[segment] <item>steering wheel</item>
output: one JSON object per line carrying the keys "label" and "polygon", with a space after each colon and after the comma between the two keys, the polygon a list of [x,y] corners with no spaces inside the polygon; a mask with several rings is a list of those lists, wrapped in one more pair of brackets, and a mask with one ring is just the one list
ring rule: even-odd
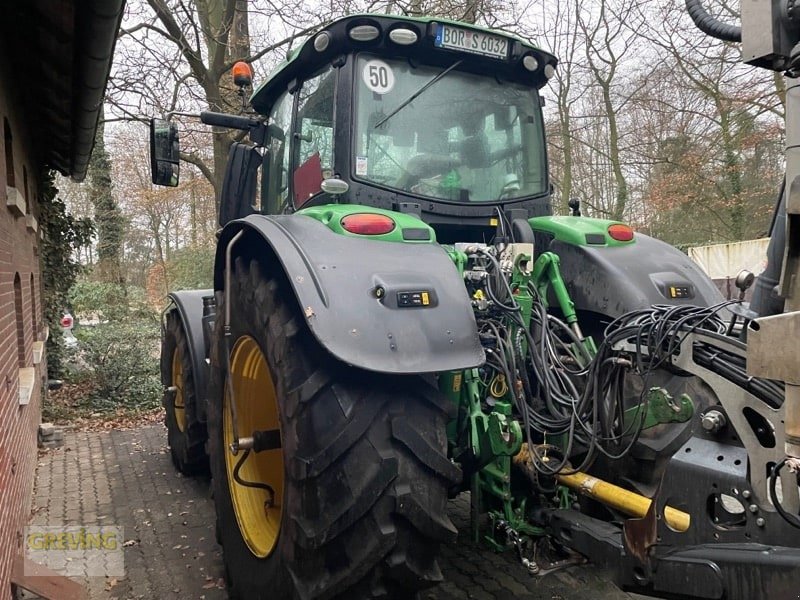
{"label": "steering wheel", "polygon": [[420,180],[438,175],[443,175],[452,170],[461,166],[461,160],[457,158],[447,155],[441,155],[422,153],[411,158],[406,165],[405,173],[397,180],[396,187],[409,191],[414,185],[418,184]]}

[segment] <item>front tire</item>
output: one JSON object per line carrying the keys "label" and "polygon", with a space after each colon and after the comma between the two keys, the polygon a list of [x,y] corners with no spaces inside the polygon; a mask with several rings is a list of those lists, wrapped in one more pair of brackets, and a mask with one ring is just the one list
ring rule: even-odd
{"label": "front tire", "polygon": [[[232,276],[231,323],[231,371],[240,437],[253,435],[242,426],[268,423],[271,411],[260,407],[274,395],[283,448],[248,456],[241,467],[239,480],[270,485],[275,492],[274,502],[267,490],[247,487],[244,493],[230,471],[232,462],[225,442],[231,439],[226,351],[222,318],[216,323],[211,402],[209,408],[209,441],[215,502],[231,596],[252,599],[280,598],[319,599],[411,598],[443,579],[436,560],[440,542],[454,540],[456,531],[446,514],[447,490],[460,480],[461,472],[447,459],[445,428],[449,403],[435,388],[418,376],[396,377],[372,374],[342,365],[321,348],[301,316],[285,276],[267,280],[258,261],[237,258]],[[273,540],[270,525],[278,520],[279,528]],[[219,315],[225,314],[221,293],[218,297]],[[259,375],[261,360],[269,373]]]}

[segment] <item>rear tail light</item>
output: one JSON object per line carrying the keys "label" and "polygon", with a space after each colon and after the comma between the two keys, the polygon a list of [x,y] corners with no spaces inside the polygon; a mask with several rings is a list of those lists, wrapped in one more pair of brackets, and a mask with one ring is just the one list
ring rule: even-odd
{"label": "rear tail light", "polygon": [[340,222],[343,229],[353,234],[366,235],[381,235],[389,233],[394,230],[395,226],[394,220],[387,216],[381,214],[367,213],[355,213],[343,217]]}
{"label": "rear tail light", "polygon": [[634,232],[632,228],[627,225],[621,224],[613,224],[608,227],[608,233],[611,238],[617,241],[624,242],[631,241],[634,236]]}
{"label": "rear tail light", "polygon": [[63,316],[61,319],[60,323],[62,328],[71,328],[73,325],[73,318],[70,316]]}

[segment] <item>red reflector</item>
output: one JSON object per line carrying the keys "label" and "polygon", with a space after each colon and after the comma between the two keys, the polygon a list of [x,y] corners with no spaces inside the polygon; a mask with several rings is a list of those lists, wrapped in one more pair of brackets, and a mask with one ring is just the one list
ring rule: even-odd
{"label": "red reflector", "polygon": [[624,242],[631,241],[634,236],[634,231],[628,225],[620,224],[614,224],[608,227],[608,233],[613,240]]}
{"label": "red reflector", "polygon": [[342,218],[340,222],[343,229],[351,233],[363,235],[380,235],[389,233],[395,229],[395,222],[389,217],[381,214],[365,213],[357,213],[348,215]]}
{"label": "red reflector", "polygon": [[73,323],[73,319],[71,317],[65,316],[61,318],[60,324],[61,322],[61,327],[66,328],[67,328],[71,327]]}

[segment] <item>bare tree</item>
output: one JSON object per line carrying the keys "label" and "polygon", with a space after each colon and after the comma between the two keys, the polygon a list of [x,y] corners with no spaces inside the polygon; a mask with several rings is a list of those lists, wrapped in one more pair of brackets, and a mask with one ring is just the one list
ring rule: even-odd
{"label": "bare tree", "polygon": [[585,51],[586,65],[595,86],[599,89],[602,106],[602,113],[607,125],[607,159],[615,180],[614,202],[608,214],[612,219],[623,219],[629,196],[628,181],[624,170],[621,142],[622,136],[618,115],[626,103],[637,92],[629,86],[623,88],[619,83],[623,61],[635,48],[637,37],[626,27],[626,22],[634,12],[635,4],[630,0],[622,0],[612,5],[613,0],[601,0],[591,7],[591,11],[581,10],[576,13],[577,23],[585,39]]}
{"label": "bare tree", "polygon": [[556,185],[560,198],[560,211],[566,212],[573,193],[574,152],[573,147],[574,142],[573,119],[576,104],[582,99],[586,86],[579,80],[584,70],[578,56],[582,54],[582,39],[576,19],[581,4],[576,0],[543,5],[541,20],[544,25],[541,36],[546,42],[549,50],[557,56],[559,64],[550,86],[556,95],[557,124],[550,128],[549,143],[549,154],[551,161],[551,172],[555,177]]}
{"label": "bare tree", "polygon": [[[663,6],[656,11],[658,26],[653,26],[652,12],[640,14],[631,24],[636,27],[637,32],[659,50],[658,55],[661,61],[668,61],[672,68],[668,75],[673,93],[656,96],[651,103],[651,110],[692,116],[691,138],[695,147],[705,147],[702,165],[694,165],[692,177],[703,176],[709,185],[697,188],[710,190],[703,206],[696,206],[697,214],[706,213],[717,226],[718,233],[712,233],[711,237],[739,240],[751,234],[754,214],[753,198],[762,198],[764,178],[773,176],[775,164],[753,170],[753,162],[772,154],[770,147],[775,145],[763,136],[774,136],[773,142],[779,142],[781,135],[779,128],[782,105],[780,94],[775,93],[774,81],[769,75],[741,65],[739,48],[710,39],[697,32],[682,12],[672,6]],[[670,160],[681,160],[680,155]]]}
{"label": "bare tree", "polygon": [[[318,25],[318,20],[306,21],[314,23],[294,31],[290,16],[284,14],[281,9],[267,10],[261,6],[252,9],[249,0],[138,0],[130,4],[120,35],[116,65],[109,87],[108,100],[121,118],[143,120],[149,115],[201,109],[236,113],[242,110],[241,98],[227,76],[236,60],[256,64],[272,52],[287,46],[293,40],[314,30]],[[233,139],[229,131],[215,128],[212,134],[212,153],[204,152],[201,143],[186,148],[181,158],[197,167],[219,193],[229,145]],[[252,49],[253,39],[249,22],[251,9],[257,14],[262,25],[267,18],[278,18],[291,32],[275,41],[261,28],[257,37],[257,50]]]}

